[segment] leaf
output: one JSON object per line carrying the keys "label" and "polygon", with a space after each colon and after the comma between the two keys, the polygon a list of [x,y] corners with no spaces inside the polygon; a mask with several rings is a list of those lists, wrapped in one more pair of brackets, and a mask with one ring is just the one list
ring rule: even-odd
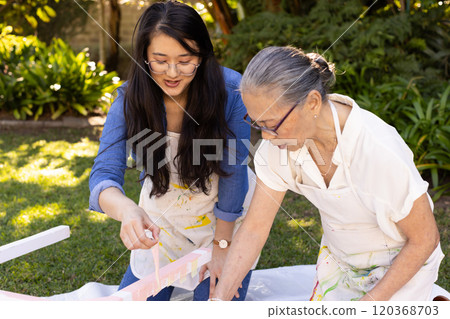
{"label": "leaf", "polygon": [[447,86],[447,87],[442,96],[440,102],[439,112],[439,116],[443,116],[447,107],[447,99],[450,92],[450,86]]}
{"label": "leaf", "polygon": [[37,110],[34,116],[34,120],[38,120],[39,116],[42,115],[43,111],[43,105],[40,105]]}
{"label": "leaf", "polygon": [[21,116],[18,110],[16,109],[14,109],[13,112],[14,117],[18,120],[22,119],[21,118]]}
{"label": "leaf", "polygon": [[433,188],[433,192],[434,190],[436,193],[433,197],[433,201],[437,201],[443,194],[450,191],[450,183],[446,183],[446,184],[438,186],[438,187]]}
{"label": "leaf", "polygon": [[36,30],[38,23],[35,17],[25,14],[25,18],[34,30],[35,28]]}
{"label": "leaf", "polygon": [[431,171],[432,182],[434,187],[440,186],[439,185],[439,179],[438,172],[437,168],[432,168]]}
{"label": "leaf", "polygon": [[81,114],[85,116],[88,115],[88,112],[85,107],[84,108],[81,104],[75,103],[71,105],[73,106],[72,107],[76,110]]}
{"label": "leaf", "polygon": [[50,20],[50,19],[46,13],[43,9],[39,7],[38,9],[37,7],[37,11],[36,13],[39,18],[44,22],[48,23]]}
{"label": "leaf", "polygon": [[432,118],[432,112],[434,104],[434,100],[435,99],[431,98],[428,104],[428,106],[426,112],[426,118],[427,120],[431,120]]}
{"label": "leaf", "polygon": [[43,7],[49,17],[56,17],[56,11],[55,13],[54,9],[47,5],[46,5]]}
{"label": "leaf", "polygon": [[31,108],[27,106],[23,106],[21,109],[22,112],[30,116],[34,115],[33,114]]}
{"label": "leaf", "polygon": [[51,119],[54,120],[56,119],[64,113],[67,109],[65,106],[61,105],[60,105],[56,111],[52,114]]}
{"label": "leaf", "polygon": [[413,100],[413,105],[416,111],[416,115],[417,114],[419,119],[424,119],[425,116],[423,111],[422,106],[419,100],[415,100],[414,102]]}

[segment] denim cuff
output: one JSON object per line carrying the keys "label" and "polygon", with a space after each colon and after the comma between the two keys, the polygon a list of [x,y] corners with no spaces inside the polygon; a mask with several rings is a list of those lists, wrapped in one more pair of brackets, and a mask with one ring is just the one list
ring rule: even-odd
{"label": "denim cuff", "polygon": [[219,208],[218,207],[218,203],[216,202],[213,210],[215,217],[228,222],[233,222],[243,214],[243,208],[236,212],[228,212],[224,211]]}
{"label": "denim cuff", "polygon": [[91,191],[89,201],[89,209],[95,211],[102,213],[104,213],[101,209],[99,205],[99,196],[101,192],[107,188],[111,187],[115,187],[118,188],[125,196],[125,193],[121,185],[118,183],[112,180],[103,180],[95,186],[93,190]]}

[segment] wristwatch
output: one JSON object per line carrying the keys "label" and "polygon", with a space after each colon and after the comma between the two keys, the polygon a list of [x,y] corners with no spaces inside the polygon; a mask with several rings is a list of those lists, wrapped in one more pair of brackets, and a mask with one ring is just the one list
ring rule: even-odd
{"label": "wristwatch", "polygon": [[231,241],[228,241],[224,239],[219,240],[215,240],[214,238],[213,243],[214,245],[218,245],[220,248],[224,249],[228,247],[231,243]]}

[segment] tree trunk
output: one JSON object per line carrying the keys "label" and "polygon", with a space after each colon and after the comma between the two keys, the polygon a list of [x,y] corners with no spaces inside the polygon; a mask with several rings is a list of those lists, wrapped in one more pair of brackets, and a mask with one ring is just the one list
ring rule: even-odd
{"label": "tree trunk", "polygon": [[[100,30],[99,39],[100,39],[99,48],[99,61],[103,63],[105,63],[106,59],[106,33],[102,30]],[[101,26],[104,28],[106,27],[105,6],[105,0],[99,0],[100,21]]]}
{"label": "tree trunk", "polygon": [[265,6],[268,11],[273,12],[275,13],[280,11],[281,4],[281,0],[266,0],[265,2]]}
{"label": "tree trunk", "polygon": [[110,48],[108,57],[106,63],[106,70],[111,71],[116,70],[118,65],[119,59],[119,53],[120,33],[120,28],[121,12],[119,2],[118,0],[110,0],[110,18],[109,22],[110,32],[112,39],[110,37]]}
{"label": "tree trunk", "polygon": [[230,9],[228,5],[225,0],[212,0],[213,5],[215,14],[216,21],[218,22],[221,29],[224,34],[231,34],[231,30],[234,25],[233,24],[231,17]]}
{"label": "tree trunk", "polygon": [[215,14],[214,8],[212,8],[208,5],[211,3],[207,0],[203,0],[203,5],[204,3],[205,7],[210,15],[211,15],[214,21],[217,21]]}

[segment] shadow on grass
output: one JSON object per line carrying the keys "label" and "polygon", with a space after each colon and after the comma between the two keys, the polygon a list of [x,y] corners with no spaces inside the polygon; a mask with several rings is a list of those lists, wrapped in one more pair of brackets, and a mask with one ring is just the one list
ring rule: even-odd
{"label": "shadow on grass", "polygon": [[[38,184],[10,181],[0,184],[0,188],[7,190],[1,194],[1,201],[5,215],[0,219],[0,244],[5,244],[37,233],[59,225],[68,225],[71,229],[71,237],[64,241],[10,261],[0,265],[0,289],[31,294],[35,293],[41,294],[43,290],[48,291],[48,295],[75,290],[85,283],[96,280],[126,249],[122,244],[119,237],[120,224],[111,219],[103,219],[98,213],[87,211],[89,191],[86,180],[74,187],[51,186],[46,190],[42,189]],[[128,253],[106,276],[106,282],[118,285],[128,263]],[[105,276],[100,281],[105,281]]]}
{"label": "shadow on grass", "polygon": [[[0,265],[0,289],[39,296],[45,296],[72,291],[89,282],[95,281],[99,278],[99,282],[118,285],[129,263],[129,252],[124,254],[108,271],[108,269],[126,250],[119,237],[120,223],[101,214],[88,210],[89,189],[88,184],[88,173],[92,167],[94,156],[84,156],[72,155],[70,160],[58,155],[53,155],[42,149],[47,142],[60,141],[62,136],[73,143],[80,142],[85,134],[78,134],[66,131],[60,134],[59,130],[36,135],[0,132],[0,164],[6,163],[8,168],[15,172],[33,160],[38,160],[36,167],[29,170],[30,174],[35,174],[33,182],[21,182],[7,176],[3,170],[3,180],[0,184],[0,245],[12,242],[59,225],[68,225],[71,229],[71,237],[63,241],[9,261]],[[55,175],[55,184],[48,176],[44,183],[40,183],[40,169],[45,169],[53,161],[53,169],[66,168],[75,180],[72,185],[58,185],[58,182],[65,183],[64,178]],[[139,191],[139,186],[135,181],[137,174],[126,173],[126,186],[135,197]],[[14,163],[4,154],[19,149]],[[21,176],[20,180],[26,180],[26,176]],[[26,169],[22,174],[28,174]],[[107,270],[105,276],[100,277]],[[36,143],[43,140],[42,144]]]}

